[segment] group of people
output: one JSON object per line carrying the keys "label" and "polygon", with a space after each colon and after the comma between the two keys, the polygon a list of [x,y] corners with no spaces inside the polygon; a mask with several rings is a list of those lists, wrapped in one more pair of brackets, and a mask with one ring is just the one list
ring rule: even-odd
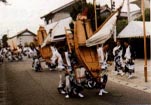
{"label": "group of people", "polygon": [[8,46],[9,47],[1,47],[0,50],[0,62],[2,63],[3,62],[5,58],[9,61],[12,62],[13,61],[17,61],[22,60],[22,51],[21,47],[17,47],[17,49],[12,49]]}
{"label": "group of people", "polygon": [[[134,61],[136,56],[136,53],[130,44],[128,40],[125,40],[123,44],[123,46],[120,40],[117,40],[116,45],[113,49],[112,54],[113,52],[114,60],[114,68],[115,66],[114,70],[116,75],[122,75],[122,76],[127,73],[128,75],[128,79],[132,78],[133,76],[134,71],[135,69],[135,65]],[[108,93],[105,89],[105,88],[107,81],[108,77],[107,68],[109,64],[108,62],[109,52],[108,53],[110,46],[109,48],[109,43],[106,43],[101,46],[98,46],[97,49],[98,56],[99,60],[99,62],[101,66],[102,73],[101,74],[102,79],[101,81],[103,85],[104,83],[104,86],[100,88],[100,90],[99,95],[103,95],[103,93]]]}
{"label": "group of people", "polygon": [[[101,96],[104,94],[108,93],[105,89],[108,78],[108,74],[107,70],[108,64],[108,55],[109,57],[108,51],[110,47],[109,48],[109,43],[106,43],[102,45],[97,47],[97,53],[100,65],[100,71],[101,69],[100,78],[94,79],[93,79],[84,67],[84,66],[79,63],[74,52],[72,52],[72,53],[68,51],[68,47],[64,52],[62,51],[64,55],[65,60],[63,60],[62,56],[63,56],[54,45],[50,45],[50,48],[52,52],[52,55],[49,61],[50,62],[46,62],[47,65],[50,70],[54,69],[54,68],[58,70],[59,74],[59,78],[58,89],[59,93],[64,94],[65,94],[65,97],[68,98],[73,95],[83,98],[84,96],[82,93],[82,92],[85,87],[88,88],[98,88],[99,90],[98,95]],[[118,74],[123,75],[126,73],[130,74],[129,75],[128,78],[131,78],[133,73],[134,73],[134,65],[135,55],[133,50],[129,43],[126,41],[124,41],[124,46],[122,46],[121,42],[119,39],[116,43],[116,45],[113,49],[114,61],[115,68],[115,72],[118,76]],[[33,60],[32,65],[33,69],[37,72],[42,70],[42,67],[40,62],[40,58],[41,56],[39,51],[39,47],[35,47],[33,44],[29,49],[30,55],[31,56]],[[9,60],[10,59],[11,59],[12,53],[8,53],[10,52],[10,49],[5,50],[1,48],[0,51],[0,59],[1,63],[3,61],[3,57],[7,55]],[[77,80],[75,73],[75,70],[80,70],[78,71],[83,72],[84,77],[85,75],[85,80]],[[21,48],[18,52],[22,52]],[[124,51],[124,47],[125,49],[125,54]],[[65,61],[66,63],[63,62]]]}
{"label": "group of people", "polygon": [[128,41],[124,41],[125,53],[124,53],[123,49],[124,51],[122,44],[121,46],[121,42],[119,39],[116,43],[116,45],[113,50],[114,60],[115,70],[115,74],[117,75],[119,74],[123,76],[123,75],[127,73],[128,75],[129,80],[131,78],[132,78],[133,75],[132,75],[134,72],[135,67],[133,66],[135,66],[134,63],[135,57],[136,55],[134,50],[131,45],[130,45]]}
{"label": "group of people", "polygon": [[[54,45],[50,45],[50,48],[52,52],[52,56],[49,61],[50,62],[46,62],[47,65],[50,70],[54,69],[58,70],[59,74],[59,78],[58,89],[59,93],[64,94],[65,94],[65,97],[68,98],[73,95],[75,95],[81,98],[85,96],[82,94],[82,92],[85,87],[88,88],[98,88],[99,90],[98,95],[101,96],[104,94],[108,93],[105,89],[107,81],[108,81],[108,75],[107,68],[109,64],[108,63],[108,55],[109,57],[108,51],[110,47],[109,48],[109,43],[106,43],[99,47],[97,47],[98,60],[99,59],[101,73],[100,74],[100,78],[95,80],[90,77],[89,72],[85,69],[83,65],[79,64],[79,63],[74,53],[72,51],[72,53],[67,50],[60,53],[57,48]],[[116,45],[113,49],[114,61],[115,68],[115,72],[118,76],[118,74],[123,75],[126,73],[130,74],[129,75],[128,78],[131,78],[133,73],[134,73],[134,65],[135,55],[133,50],[129,43],[126,41],[124,41],[124,46],[121,45],[121,41],[119,39],[116,43]],[[42,68],[39,60],[40,56],[37,48],[35,47],[31,49],[33,61],[32,66],[36,71],[40,71]],[[84,81],[78,81],[75,75],[75,69],[80,69],[80,72],[83,72],[86,78]],[[63,60],[62,56],[63,53],[64,55],[65,60]],[[125,48],[125,52],[124,54],[124,50]],[[66,63],[63,62],[65,61]]]}
{"label": "group of people", "polygon": [[31,47],[24,47],[20,45],[16,46],[18,47],[12,49],[10,46],[6,47],[0,47],[0,61],[1,63],[5,60],[12,62],[15,61],[19,61],[23,60],[24,56],[27,56],[29,58],[33,58],[38,55],[38,50],[35,51],[35,48],[37,47],[33,47],[33,45],[29,46]]}
{"label": "group of people", "polygon": [[[59,76],[60,80],[59,82],[58,89],[59,93],[64,94],[65,94],[65,97],[68,98],[71,96],[77,96],[83,98],[84,96],[82,93],[83,89],[86,88],[95,88],[99,89],[98,95],[101,96],[104,94],[108,93],[105,89],[108,78],[107,73],[107,61],[108,55],[107,53],[109,46],[108,44],[104,44],[102,48],[101,46],[97,51],[98,51],[98,56],[100,60],[99,59],[100,64],[100,68],[101,72],[97,79],[93,77],[92,76],[89,71],[84,68],[84,65],[80,64],[80,63],[77,58],[74,52],[69,52],[66,48],[66,51],[64,51],[64,56],[66,64],[65,65],[62,59],[62,54],[59,53],[57,49],[53,46],[51,46],[51,49],[53,53],[51,58],[50,60],[53,66],[56,59],[58,63]],[[77,74],[74,73],[78,72],[79,76],[85,77],[85,79],[80,80],[77,78]]]}

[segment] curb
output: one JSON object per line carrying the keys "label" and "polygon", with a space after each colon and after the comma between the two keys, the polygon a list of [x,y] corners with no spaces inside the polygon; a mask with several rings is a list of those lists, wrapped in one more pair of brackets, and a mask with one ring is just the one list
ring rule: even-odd
{"label": "curb", "polygon": [[128,82],[121,80],[111,77],[107,78],[110,79],[108,80],[119,84],[124,85],[128,87],[134,88],[135,89],[140,90],[144,92],[149,93],[151,94],[151,88],[144,86],[140,86],[136,84]]}

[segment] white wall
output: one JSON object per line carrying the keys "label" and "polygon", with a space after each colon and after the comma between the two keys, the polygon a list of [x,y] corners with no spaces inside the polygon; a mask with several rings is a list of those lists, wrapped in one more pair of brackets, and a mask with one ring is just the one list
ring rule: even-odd
{"label": "white wall", "polygon": [[23,35],[18,37],[17,38],[17,45],[21,44],[22,45],[24,46],[26,42],[27,43],[33,42],[34,36],[30,35],[26,36],[28,35],[25,36]]}
{"label": "white wall", "polygon": [[[59,21],[65,18],[70,17],[70,14],[66,12],[59,12],[58,14],[57,12],[54,16],[52,20],[52,23],[55,22]],[[49,23],[50,25],[51,23],[51,22]]]}

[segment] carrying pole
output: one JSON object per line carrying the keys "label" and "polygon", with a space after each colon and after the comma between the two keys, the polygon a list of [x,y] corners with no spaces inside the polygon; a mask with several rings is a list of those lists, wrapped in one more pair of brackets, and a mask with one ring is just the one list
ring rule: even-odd
{"label": "carrying pole", "polygon": [[94,9],[95,17],[95,30],[97,30],[97,19],[96,6],[96,0],[93,0]]}

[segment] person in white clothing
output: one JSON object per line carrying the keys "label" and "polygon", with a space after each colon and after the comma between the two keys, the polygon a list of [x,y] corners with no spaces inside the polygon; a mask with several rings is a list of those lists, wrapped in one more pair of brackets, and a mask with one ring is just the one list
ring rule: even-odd
{"label": "person in white clothing", "polygon": [[58,70],[59,74],[59,78],[58,89],[58,91],[59,89],[61,94],[65,94],[65,91],[61,88],[63,88],[64,76],[63,70],[65,69],[63,60],[61,55],[58,50],[53,43],[52,43],[50,47],[52,52],[52,58],[51,56],[50,61],[48,65],[49,66],[49,70],[56,69],[54,70]]}
{"label": "person in white clothing", "polygon": [[8,49],[7,54],[8,61],[11,61],[12,63],[13,59],[13,55],[11,50],[9,50]]}
{"label": "person in white clothing", "polygon": [[49,68],[50,66],[50,71],[51,69],[52,71],[51,66],[52,68],[55,67],[60,70],[64,69],[63,63],[64,65],[63,60],[61,54],[60,54],[55,46],[51,45],[50,47],[52,52],[52,57],[50,59],[50,63],[52,63],[48,65],[50,65]]}
{"label": "person in white clothing", "polygon": [[0,63],[2,63],[4,59],[2,48],[0,46]]}
{"label": "person in white clothing", "polygon": [[108,51],[109,45],[110,44],[106,43],[101,47],[98,47],[97,50],[99,61],[101,68],[102,73],[101,71],[100,85],[100,89],[99,94],[101,97],[103,94],[104,93],[108,93],[105,89],[108,78],[107,73],[107,66],[108,66],[107,62],[108,56]]}
{"label": "person in white clothing", "polygon": [[32,64],[32,68],[36,71],[41,71],[42,70],[41,65],[39,60],[40,56],[39,54],[39,50],[37,49],[36,48],[34,44],[33,43],[30,47],[29,51],[30,55],[30,58],[31,56],[33,60]]}
{"label": "person in white clothing", "polygon": [[130,75],[128,77],[129,79],[132,78],[132,73],[134,73],[135,67],[135,62],[134,64],[135,57],[135,53],[131,46],[130,46],[128,41],[125,41],[124,44],[125,48],[126,46],[126,51],[124,56],[125,60],[125,73],[128,73]]}
{"label": "person in white clothing", "polygon": [[120,40],[117,40],[116,44],[117,44],[113,49],[114,60],[115,70],[117,76],[119,74],[124,75],[123,69],[124,67],[122,55],[123,53],[123,46],[122,48]]}

